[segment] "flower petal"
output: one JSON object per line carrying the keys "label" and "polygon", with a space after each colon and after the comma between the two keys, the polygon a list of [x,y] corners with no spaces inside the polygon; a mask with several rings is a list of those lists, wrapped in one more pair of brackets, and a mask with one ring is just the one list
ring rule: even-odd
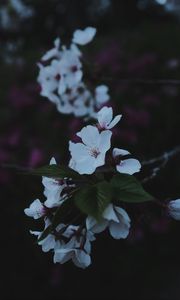
{"label": "flower petal", "polygon": [[75,255],[72,259],[72,260],[76,266],[77,266],[84,269],[84,268],[88,267],[91,263],[91,257],[83,251],[81,250],[75,250]]}
{"label": "flower petal", "polygon": [[103,218],[109,221],[119,222],[119,220],[114,210],[114,208],[112,204],[109,204],[105,210],[103,214]]}
{"label": "flower petal", "polygon": [[106,153],[110,148],[111,146],[111,140],[112,132],[109,130],[104,130],[106,131],[102,131],[100,134],[99,147],[100,152]]}
{"label": "flower petal", "polygon": [[133,174],[140,171],[141,167],[141,165],[139,161],[135,159],[127,159],[122,161],[121,161],[119,165],[116,166],[117,171],[121,173],[132,175]]}
{"label": "flower petal", "polygon": [[77,161],[82,161],[86,159],[88,159],[89,155],[87,147],[81,143],[74,143],[70,141],[69,144],[69,150],[71,153],[73,161],[74,159],[77,163]]}
{"label": "flower petal", "polygon": [[89,125],[85,127],[78,133],[78,136],[82,138],[83,143],[91,148],[96,147],[98,143],[99,137],[99,133],[98,129],[94,126]]}
{"label": "flower petal", "polygon": [[93,217],[89,216],[88,216],[86,220],[86,224],[87,230],[89,230],[94,233],[100,233],[105,230],[108,225],[108,221],[107,220],[103,220],[97,223],[97,222]]}
{"label": "flower petal", "polygon": [[98,112],[97,117],[99,123],[102,128],[107,128],[107,124],[108,126],[112,120],[113,116],[113,112],[111,107],[106,107],[106,106],[104,107]]}
{"label": "flower petal", "polygon": [[122,223],[118,223],[111,221],[113,222],[110,222],[109,226],[109,230],[112,237],[116,239],[121,239],[121,238],[125,239],[128,236],[129,232],[129,226],[125,225],[127,224]]}
{"label": "flower petal", "polygon": [[94,37],[96,33],[96,29],[92,27],[88,27],[83,30],[81,30],[79,29],[74,32],[72,41],[76,44],[83,45],[85,45],[89,43]]}
{"label": "flower petal", "polygon": [[123,115],[117,115],[107,127],[107,129],[111,129],[121,120],[122,116]]}

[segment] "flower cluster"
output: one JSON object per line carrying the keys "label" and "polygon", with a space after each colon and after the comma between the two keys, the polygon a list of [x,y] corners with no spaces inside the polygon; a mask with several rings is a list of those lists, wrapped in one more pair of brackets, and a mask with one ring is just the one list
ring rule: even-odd
{"label": "flower cluster", "polygon": [[92,27],[88,27],[83,30],[78,29],[74,33],[70,46],[61,45],[61,41],[58,37],[54,43],[54,48],[47,52],[41,59],[41,63],[38,64],[40,70],[38,78],[38,81],[41,87],[41,95],[47,98],[56,105],[58,111],[64,114],[73,114],[77,117],[94,116],[97,110],[109,100],[108,89],[107,85],[100,85],[96,87],[94,91],[90,90],[83,80],[83,56],[78,46],[83,46],[92,41],[96,33],[96,29]]}
{"label": "flower cluster", "polygon": [[[89,125],[85,127],[79,132],[78,131],[77,136],[81,138],[82,142],[80,143],[76,143],[70,142],[69,147],[70,152],[72,157],[70,161],[69,166],[80,174],[90,174],[94,173],[97,167],[104,166],[106,161],[106,152],[110,149],[111,145],[111,138],[112,134],[111,129],[120,121],[121,115],[116,116],[113,120],[113,112],[111,107],[103,107],[97,114],[97,120],[98,122],[96,126]],[[141,166],[138,160],[131,158],[124,159],[123,157],[130,154],[127,150],[116,148],[112,149],[112,155],[107,159],[107,163],[110,164],[115,165],[118,172],[131,175],[135,173],[140,171]]]}
{"label": "flower cluster", "polygon": [[[118,239],[127,237],[130,229],[130,218],[124,209],[110,202],[110,198],[106,200],[107,202],[101,212],[100,218],[96,219],[94,215],[88,214],[85,217],[80,208],[80,216],[74,216],[75,224],[71,221],[67,223],[61,222],[61,217],[59,217],[59,212],[64,212],[64,207],[70,203],[71,198],[82,185],[84,179],[83,174],[89,174],[96,176],[97,167],[100,172],[102,170],[99,167],[105,166],[107,152],[111,146],[111,138],[112,134],[111,129],[121,120],[121,114],[113,118],[112,108],[104,107],[98,112],[97,119],[98,122],[93,126],[89,124],[76,134],[81,138],[82,143],[76,143],[70,142],[70,151],[72,157],[69,164],[70,168],[76,171],[75,173],[78,178],[74,178],[62,176],[54,176],[57,178],[52,178],[43,176],[42,181],[44,188],[44,195],[46,199],[43,203],[37,198],[29,207],[25,209],[25,214],[36,219],[43,218],[46,226],[42,232],[34,231],[30,232],[38,237],[38,244],[42,246],[42,250],[46,252],[50,250],[54,250],[54,262],[64,263],[71,259],[78,267],[84,268],[90,265],[91,261],[90,255],[91,251],[91,242],[95,240],[95,234],[99,233],[108,228],[113,238]],[[107,163],[107,168],[114,168],[114,172],[128,174],[133,174],[139,171],[141,166],[138,160],[130,158],[122,159],[130,153],[126,150],[115,148],[110,155],[111,159]],[[50,167],[56,166],[56,162],[53,157],[50,162]],[[71,215],[72,203],[66,212]],[[75,175],[72,172],[72,177]],[[62,216],[63,221],[65,216]]]}
{"label": "flower cluster", "polygon": [[[78,141],[69,141],[69,147],[70,157],[68,166],[57,165],[54,158],[50,160],[50,165],[34,170],[33,174],[42,176],[42,183],[44,187],[44,202],[37,199],[24,211],[26,215],[35,219],[43,219],[43,231],[29,231],[37,237],[37,242],[44,252],[53,251],[54,263],[64,263],[70,260],[78,267],[85,268],[91,264],[91,242],[95,241],[98,234],[108,229],[111,236],[115,239],[127,239],[131,225],[131,220],[126,210],[129,203],[142,203],[148,201],[160,202],[144,190],[141,182],[133,176],[141,170],[141,164],[137,159],[133,158],[128,150],[115,147],[112,143],[113,128],[120,122],[122,115],[113,116],[113,109],[104,105],[109,100],[108,87],[104,85],[97,86],[92,92],[92,87],[88,87],[83,76],[83,56],[79,46],[83,46],[91,42],[96,33],[96,28],[88,27],[84,30],[75,30],[70,46],[61,45],[60,39],[55,40],[54,47],[43,56],[39,65],[40,70],[38,80],[41,86],[41,94],[55,104],[59,112],[66,114],[73,114],[78,117],[90,118],[95,120],[93,124],[85,126],[80,131],[76,133]],[[180,198],[161,205],[169,215],[175,219],[180,221]]]}

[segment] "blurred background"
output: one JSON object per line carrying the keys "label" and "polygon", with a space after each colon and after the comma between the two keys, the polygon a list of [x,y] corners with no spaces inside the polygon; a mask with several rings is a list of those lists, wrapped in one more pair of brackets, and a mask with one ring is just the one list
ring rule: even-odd
{"label": "blurred background", "polygon": [[[114,241],[106,232],[99,236],[93,246],[92,259],[92,266],[85,270],[78,269],[70,263],[63,265],[53,265],[52,255],[43,253],[29,233],[29,229],[38,229],[38,224],[26,217],[22,211],[36,198],[42,198],[41,178],[26,176],[6,166],[35,167],[47,164],[53,155],[60,162],[67,163],[68,142],[82,126],[82,120],[58,113],[54,105],[39,95],[40,89],[36,80],[38,73],[37,63],[43,54],[53,46],[54,39],[59,36],[65,43],[69,41],[75,29],[93,26],[97,28],[97,35],[91,44],[84,48],[84,53],[88,61],[100,68],[102,76],[99,80],[110,87],[111,103],[116,113],[123,113],[123,119],[115,133],[114,144],[118,147],[128,149],[141,160],[157,156],[179,145],[180,111],[180,85],[166,82],[160,84],[157,80],[180,80],[180,0],[63,0],[0,0],[0,136],[0,157],[1,213],[2,226],[1,239],[2,260],[1,267],[1,300],[14,299],[40,300],[55,299],[136,299],[180,300],[180,265],[179,261],[180,245],[179,239],[180,223],[171,220],[158,208],[150,204],[127,207],[128,212],[132,218],[132,232],[127,240]],[[175,199],[180,197],[180,155],[171,160],[156,178],[146,184],[146,189],[160,199]],[[153,78],[151,84],[146,81]],[[141,82],[133,81],[141,78]]]}

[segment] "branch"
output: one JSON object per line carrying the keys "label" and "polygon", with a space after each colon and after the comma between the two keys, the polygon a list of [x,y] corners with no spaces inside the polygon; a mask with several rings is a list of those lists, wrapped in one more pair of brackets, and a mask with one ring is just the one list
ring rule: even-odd
{"label": "branch", "polygon": [[171,158],[175,156],[180,153],[180,146],[177,146],[177,147],[167,152],[165,152],[162,155],[149,160],[142,162],[142,166],[146,166],[151,165],[158,163],[159,163],[159,165],[153,168],[151,172],[151,175],[145,178],[144,178],[142,182],[145,183],[150,180],[154,178],[159,172],[163,168],[164,168]]}
{"label": "branch", "polygon": [[180,80],[176,79],[149,79],[135,78],[131,78],[127,79],[119,78],[103,77],[102,79],[105,81],[113,81],[115,80],[121,83],[130,84],[137,84],[158,85],[180,85]]}

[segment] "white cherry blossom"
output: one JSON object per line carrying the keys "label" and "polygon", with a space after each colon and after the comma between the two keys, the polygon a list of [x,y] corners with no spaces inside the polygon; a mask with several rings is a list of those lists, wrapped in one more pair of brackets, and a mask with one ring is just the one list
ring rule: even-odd
{"label": "white cherry blossom", "polygon": [[180,199],[175,199],[177,200],[171,200],[168,205],[168,211],[170,216],[176,220],[180,220]]}
{"label": "white cherry blossom", "polygon": [[[75,167],[75,170],[81,174],[92,174],[96,169],[96,168],[105,164],[105,157],[106,153],[110,148],[111,144],[110,143],[111,135],[112,135],[111,131],[107,130],[103,131],[100,134],[96,127],[89,125],[85,127],[77,134],[82,140],[82,143],[76,143],[70,142],[69,145],[69,149],[71,153],[73,163]],[[72,163],[71,166],[72,168]]]}
{"label": "white cherry blossom", "polygon": [[61,80],[59,84],[59,79],[60,73],[59,75],[60,70],[59,61],[57,60],[53,60],[50,65],[44,66],[43,65],[39,63],[38,65],[40,69],[39,75],[38,77],[38,81],[41,87],[41,91],[40,94],[45,97],[46,97],[51,101],[56,103],[57,98],[53,97],[54,93],[59,87],[60,83],[61,83],[62,88],[65,89],[65,85]]}
{"label": "white cherry blossom", "polygon": [[120,173],[132,175],[135,173],[140,171],[141,167],[141,166],[140,162],[136,159],[130,158],[126,159],[122,159],[123,156],[131,154],[126,150],[117,148],[114,148],[113,151],[113,157],[116,163],[116,170]]}
{"label": "white cherry blossom", "polygon": [[[67,185],[65,182],[58,181],[57,179],[46,177],[42,177],[42,183],[44,186],[44,194],[46,197],[47,198],[45,202],[43,203],[47,206],[46,207],[50,208],[58,206],[64,201],[64,197],[61,196],[61,194],[63,190]],[[56,164],[56,161],[53,157],[50,161],[50,165]]]}
{"label": "white cherry blossom", "polygon": [[109,129],[109,130],[113,128],[120,120],[122,116],[123,115],[117,115],[113,120],[113,111],[111,107],[107,107],[105,106],[99,111],[97,115],[98,123],[98,127],[102,130]]}
{"label": "white cherry blossom", "polygon": [[30,207],[25,209],[24,212],[26,215],[35,219],[38,219],[46,215],[46,210],[45,206],[41,203],[39,199],[34,200],[31,204]]}
{"label": "white cherry blossom", "polygon": [[62,56],[60,61],[59,62],[59,73],[60,75],[58,91],[59,95],[61,95],[65,92],[66,88],[71,88],[75,86],[81,81],[83,73],[82,72],[81,67],[82,69],[82,64],[80,60],[78,55],[72,49],[66,49],[62,51]]}
{"label": "white cherry blossom", "polygon": [[[52,234],[48,234],[48,235],[45,239],[38,241],[38,245],[42,246],[42,250],[43,252],[47,252],[55,248],[56,244],[57,243],[54,235]],[[37,236],[38,240],[40,238],[43,232],[39,231],[30,231],[30,233],[36,236]],[[50,224],[51,226],[51,223],[49,219],[47,217],[45,220],[45,226],[44,231]],[[60,224],[59,226],[59,230],[65,225]]]}
{"label": "white cherry blossom", "polygon": [[[80,237],[77,238],[75,234],[72,238],[71,238],[69,242],[63,245],[61,243],[57,243],[55,248],[54,251],[55,251],[54,256],[54,263],[58,263],[57,262],[62,264],[68,261],[68,260],[72,260],[75,265],[81,268],[85,268],[89,266],[91,263],[91,259],[90,255],[91,249],[91,244],[90,242],[95,240],[93,233],[92,233],[88,231],[82,230]],[[77,232],[79,228],[79,226],[68,226],[70,227],[66,230],[68,231],[63,234],[67,237],[69,237],[72,230]]]}
{"label": "white cherry blossom", "polygon": [[96,28],[90,27],[85,28],[84,30],[78,29],[74,32],[72,42],[79,45],[85,45],[92,41],[92,40],[94,37],[96,33]]}
{"label": "white cherry blossom", "polygon": [[93,217],[89,216],[88,216],[86,220],[86,224],[87,230],[91,230],[94,233],[99,233],[103,231],[108,227],[110,233],[113,238],[118,239],[124,239],[128,237],[130,226],[130,219],[128,215],[124,209],[113,205],[114,204],[109,204],[107,208],[105,210],[102,217],[102,222],[101,220],[98,224],[97,222]]}
{"label": "white cherry blossom", "polygon": [[79,30],[75,31],[72,42],[69,47],[62,45],[59,38],[56,39],[54,43],[54,47],[45,54],[41,59],[41,63],[38,64],[39,68],[38,82],[41,87],[41,95],[47,98],[56,105],[58,112],[65,114],[73,114],[77,117],[83,117],[87,119],[90,117],[93,118],[96,116],[96,112],[103,104],[109,100],[108,87],[104,85],[97,86],[94,90],[88,88],[83,80],[83,74],[82,53],[76,44],[85,44],[91,41],[96,32],[96,28],[88,27],[84,30]]}

